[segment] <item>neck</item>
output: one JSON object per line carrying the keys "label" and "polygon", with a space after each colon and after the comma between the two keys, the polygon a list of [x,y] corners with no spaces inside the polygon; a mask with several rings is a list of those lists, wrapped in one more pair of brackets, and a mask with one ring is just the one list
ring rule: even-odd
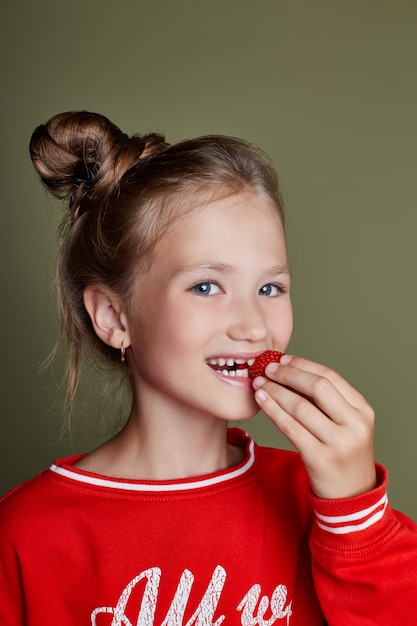
{"label": "neck", "polygon": [[229,446],[226,439],[227,423],[219,420],[195,424],[190,424],[184,419],[180,426],[173,424],[172,416],[162,419],[159,423],[150,425],[132,415],[129,420],[120,438],[121,445],[125,441],[130,449],[131,458],[138,466],[142,475],[146,474],[149,479],[162,480],[188,478],[194,476],[211,473],[228,468],[231,462]]}
{"label": "neck", "polygon": [[119,434],[82,460],[77,466],[96,473],[119,478],[150,480],[169,480],[187,478],[213,473],[234,466],[243,460],[243,450],[227,444],[227,421],[212,416],[189,413],[185,410],[179,415],[172,411],[167,412],[163,411],[148,413],[140,409],[134,404],[129,418],[125,426]]}

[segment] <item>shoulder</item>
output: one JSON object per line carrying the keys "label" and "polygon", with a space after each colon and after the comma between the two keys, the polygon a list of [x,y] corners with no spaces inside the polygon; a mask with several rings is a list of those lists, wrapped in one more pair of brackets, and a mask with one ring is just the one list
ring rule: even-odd
{"label": "shoulder", "polygon": [[261,469],[267,478],[273,476],[281,482],[294,484],[298,483],[300,487],[309,489],[309,483],[307,474],[305,470],[304,465],[298,452],[287,450],[274,448],[266,446],[256,446],[257,448]]}
{"label": "shoulder", "polygon": [[48,477],[49,471],[47,470],[17,486],[0,498],[0,521],[2,529],[4,524],[8,521],[18,519],[20,515],[25,514],[25,515],[33,509],[36,504],[42,505],[46,495],[47,486],[49,482]]}
{"label": "shoulder", "polygon": [[[40,480],[38,476],[16,487],[1,498],[0,503],[0,552],[2,555],[9,550],[13,550],[19,545],[27,530],[33,528],[32,520],[35,503],[38,499],[39,485]],[[42,506],[40,505],[38,510],[42,511]]]}
{"label": "shoulder", "polygon": [[312,513],[311,500],[311,491],[310,482],[302,460],[298,452],[261,445],[254,442],[254,455],[255,459],[253,476],[258,487],[263,493],[265,500],[272,504],[278,503],[287,507],[293,511],[297,511],[301,517],[310,518]]}
{"label": "shoulder", "polygon": [[300,456],[297,452],[268,447],[258,446],[259,462],[257,476],[257,482],[263,494],[263,499],[266,507],[273,519],[286,520],[294,527],[298,527],[301,534],[309,534],[314,517],[311,501],[311,488],[307,473]]}
{"label": "shoulder", "polygon": [[56,512],[62,509],[64,496],[61,483],[49,468],[34,477],[19,485],[0,498],[0,539],[1,543],[8,540],[17,539],[24,535],[32,534],[38,530],[42,532],[52,521]]}

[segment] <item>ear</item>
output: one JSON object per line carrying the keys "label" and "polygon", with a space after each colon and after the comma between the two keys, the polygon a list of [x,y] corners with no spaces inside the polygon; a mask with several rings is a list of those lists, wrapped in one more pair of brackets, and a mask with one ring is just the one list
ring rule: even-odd
{"label": "ear", "polygon": [[89,285],[84,290],[83,298],[85,307],[91,319],[95,331],[98,337],[105,343],[119,350],[123,344],[126,349],[130,344],[130,338],[127,326],[127,322],[123,305],[119,297],[103,288],[96,285]]}

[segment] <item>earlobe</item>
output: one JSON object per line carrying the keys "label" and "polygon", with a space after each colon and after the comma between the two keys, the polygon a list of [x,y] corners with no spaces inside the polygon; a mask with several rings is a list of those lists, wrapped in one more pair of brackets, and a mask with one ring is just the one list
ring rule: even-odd
{"label": "earlobe", "polygon": [[109,292],[105,289],[96,285],[90,285],[85,288],[83,296],[84,305],[89,315],[96,333],[99,338],[105,343],[119,350],[122,344],[126,349],[130,344],[130,338],[126,320],[120,300],[117,296]]}

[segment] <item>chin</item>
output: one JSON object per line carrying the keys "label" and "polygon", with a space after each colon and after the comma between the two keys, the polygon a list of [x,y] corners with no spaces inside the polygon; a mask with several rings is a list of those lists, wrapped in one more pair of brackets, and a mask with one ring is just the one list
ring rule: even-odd
{"label": "chin", "polygon": [[223,416],[218,417],[225,420],[231,424],[236,423],[242,421],[246,421],[256,416],[260,411],[259,407],[257,406],[252,410],[237,412],[235,412],[227,414],[227,413]]}

